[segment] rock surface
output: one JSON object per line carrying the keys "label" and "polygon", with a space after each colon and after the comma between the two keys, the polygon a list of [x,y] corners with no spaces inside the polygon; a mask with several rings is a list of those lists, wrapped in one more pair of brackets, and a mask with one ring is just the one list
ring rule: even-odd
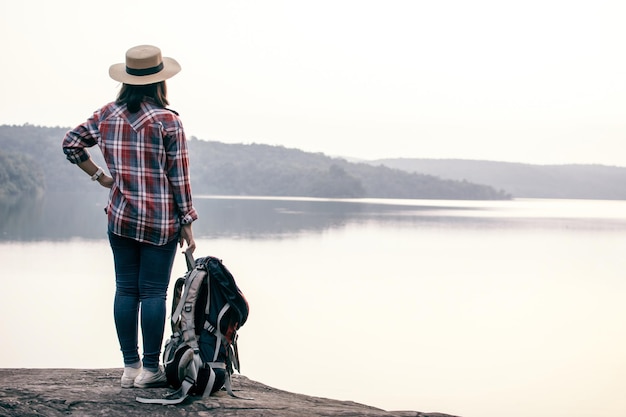
{"label": "rock surface", "polygon": [[233,387],[240,395],[254,398],[250,400],[232,398],[223,391],[209,397],[187,399],[182,405],[173,406],[142,404],[135,401],[135,396],[157,397],[171,391],[164,388],[144,390],[119,388],[122,369],[0,369],[0,417],[11,417],[43,416],[52,417],[73,415],[80,416],[132,417],[149,415],[154,417],[219,416],[254,417],[260,416],[297,417],[311,416],[418,417],[454,417],[445,414],[410,411],[387,411],[349,401],[340,401],[292,393],[272,388],[239,375],[233,376]]}

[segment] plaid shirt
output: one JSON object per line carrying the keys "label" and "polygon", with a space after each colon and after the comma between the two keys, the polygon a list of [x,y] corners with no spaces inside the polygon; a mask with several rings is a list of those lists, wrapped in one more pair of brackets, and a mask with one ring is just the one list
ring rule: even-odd
{"label": "plaid shirt", "polygon": [[63,150],[68,160],[75,164],[88,160],[90,155],[86,148],[99,145],[114,182],[110,192],[107,210],[109,231],[114,234],[157,245],[162,245],[177,237],[182,224],[192,223],[198,216],[192,204],[191,188],[189,178],[187,142],[182,124],[176,113],[158,106],[152,101],[144,101],[137,113],[129,113],[125,105],[111,103],[96,111],[91,118],[66,134],[63,140]]}

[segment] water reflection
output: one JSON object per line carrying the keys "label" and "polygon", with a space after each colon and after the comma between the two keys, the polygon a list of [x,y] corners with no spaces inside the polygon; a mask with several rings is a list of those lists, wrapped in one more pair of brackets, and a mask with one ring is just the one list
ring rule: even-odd
{"label": "water reflection", "polygon": [[[626,245],[626,201],[518,200],[501,202],[401,200],[342,200],[227,198],[195,198],[201,217],[196,226],[199,253],[221,256],[235,274],[254,311],[241,334],[244,375],[280,389],[329,398],[348,399],[386,409],[441,410],[455,415],[487,417],[541,415],[564,417],[597,415],[616,417],[626,415],[622,381],[617,376],[626,375],[624,324],[626,315],[623,249]],[[111,307],[114,288],[112,256],[104,237],[106,193],[90,195],[48,195],[45,199],[0,207],[0,263],[2,276],[22,278],[5,281],[0,297],[0,313],[7,317],[28,305],[29,314],[0,323],[4,341],[0,367],[120,367]],[[95,351],[68,349],[66,339],[57,336],[59,322],[67,328],[82,328]],[[290,340],[290,349],[277,349],[266,340],[277,333]],[[186,265],[179,255],[173,276],[182,276]],[[298,373],[287,367],[276,367],[276,363],[293,363]],[[395,381],[390,387],[370,381]]]}
{"label": "water reflection", "polygon": [[[201,218],[194,224],[194,231],[198,237],[214,237],[273,238],[309,232],[321,231],[344,226],[348,223],[378,219],[405,221],[410,219],[406,214],[421,209],[415,206],[397,205],[330,200],[197,197],[193,200]],[[51,193],[40,199],[24,199],[0,207],[0,241],[64,240],[73,238],[102,239],[106,229],[106,221],[103,209],[106,203],[106,194]]]}
{"label": "water reflection", "polygon": [[[626,221],[623,216],[612,216],[607,210],[614,206],[623,214],[623,202],[580,202],[549,200],[493,202],[475,201],[382,200],[352,200],[214,197],[195,197],[194,202],[201,218],[193,225],[196,236],[202,238],[236,237],[250,239],[278,238],[344,227],[349,224],[372,222],[415,227],[475,228],[530,227],[612,229],[626,229]],[[41,198],[26,198],[10,203],[0,204],[0,241],[22,241],[84,239],[102,239],[107,231],[104,209],[108,195],[103,192],[87,194],[65,193],[50,193]],[[534,213],[539,206],[542,213],[552,213],[541,217]],[[546,211],[545,207],[552,207],[552,211]],[[573,206],[578,210],[570,213]]]}

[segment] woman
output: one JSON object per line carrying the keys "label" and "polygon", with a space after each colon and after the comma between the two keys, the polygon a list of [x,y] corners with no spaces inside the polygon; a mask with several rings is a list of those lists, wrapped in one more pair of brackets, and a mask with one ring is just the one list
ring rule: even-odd
{"label": "woman", "polygon": [[[177,113],[167,109],[168,101],[165,81],[180,71],[180,65],[172,58],[162,57],[159,48],[147,44],[128,49],[125,63],[112,65],[109,70],[110,77],[123,84],[116,100],[99,109],[84,123],[67,133],[63,141],[63,150],[69,161],[75,164],[102,186],[110,189],[109,199],[106,211],[108,218],[108,235],[113,254],[116,278],[116,291],[114,301],[114,319],[125,366],[121,381],[122,388],[166,386],[166,378],[159,360],[163,338],[166,314],[166,296],[177,243],[181,246],[186,242],[188,251],[193,253],[195,246],[191,223],[198,218],[192,200],[188,169],[188,154],[185,133]],[[94,163],[86,149],[97,144],[102,151],[110,176]],[[143,357],[141,361],[138,350],[138,321],[142,327]]]}

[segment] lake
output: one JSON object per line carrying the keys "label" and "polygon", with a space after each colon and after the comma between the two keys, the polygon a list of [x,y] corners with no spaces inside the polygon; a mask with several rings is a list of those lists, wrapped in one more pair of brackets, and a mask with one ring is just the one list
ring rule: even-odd
{"label": "lake", "polygon": [[[467,417],[592,417],[623,417],[626,413],[626,279],[626,201],[562,200],[462,201],[394,200],[339,200],[270,198],[198,197],[194,200],[201,217],[194,226],[198,246],[195,256],[213,255],[223,259],[251,304],[250,318],[239,334],[242,375],[277,388],[312,395],[360,402],[389,410],[437,411]],[[0,272],[3,284],[0,300],[3,340],[0,367],[75,368],[122,367],[112,316],[114,285],[112,258],[104,230],[106,193],[78,196],[72,194],[48,196],[43,200],[0,208]],[[184,256],[177,255],[171,283],[185,272]]]}

